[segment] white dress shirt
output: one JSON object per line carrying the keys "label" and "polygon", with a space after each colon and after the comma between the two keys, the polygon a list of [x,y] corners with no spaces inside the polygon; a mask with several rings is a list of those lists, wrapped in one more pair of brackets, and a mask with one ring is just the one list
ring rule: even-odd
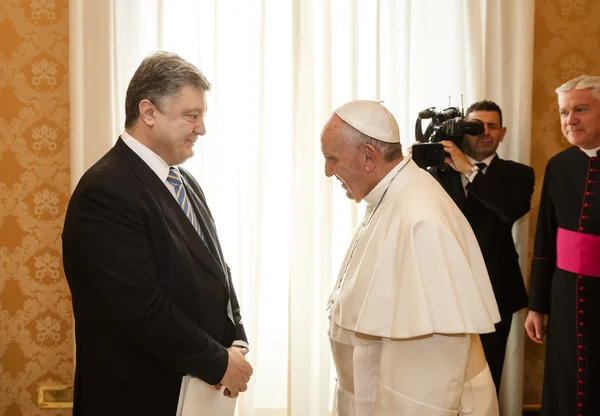
{"label": "white dress shirt", "polygon": [[[171,166],[168,165],[162,158],[147,147],[135,139],[125,131],[121,135],[122,139],[128,147],[132,150],[150,167],[161,180],[169,190],[176,200],[175,190],[173,185],[167,181],[168,174]],[[178,170],[178,166],[173,166],[174,168]]]}
{"label": "white dress shirt", "polygon": [[[473,165],[477,163],[485,163],[486,167],[480,171],[485,174],[491,162],[496,155],[496,152],[494,154],[485,159],[481,161],[478,161],[467,155],[466,156],[470,163]],[[462,185],[465,190],[465,194],[467,193],[466,186],[471,182],[473,182],[474,178],[477,176],[478,172],[476,172],[468,178],[464,173],[461,173],[461,179]]]}

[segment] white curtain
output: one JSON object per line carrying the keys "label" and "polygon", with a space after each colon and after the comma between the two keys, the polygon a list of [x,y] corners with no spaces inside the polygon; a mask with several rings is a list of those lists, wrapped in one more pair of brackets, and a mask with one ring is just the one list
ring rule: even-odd
{"label": "white curtain", "polygon": [[71,183],[73,189],[83,173],[113,145],[115,138],[115,133],[119,128],[119,107],[116,102],[114,32],[114,5],[112,1],[80,1],[69,1],[69,76],[70,98],[70,129]]}
{"label": "white curtain", "polygon": [[[508,134],[499,151],[502,157],[529,163],[534,0],[102,0],[71,0],[71,64],[72,176],[74,185],[82,173],[111,146],[124,125],[124,97],[129,79],[142,58],[158,48],[176,52],[197,65],[214,85],[208,99],[207,135],[198,142],[196,156],[186,164],[202,184],[215,217],[227,260],[231,266],[251,346],[249,357],[255,368],[250,388],[238,401],[238,415],[326,415],[330,409],[333,372],[329,359],[325,302],[347,246],[363,208],[346,200],[340,187],[325,177],[319,140],[320,130],[334,108],[352,99],[383,100],[400,122],[403,146],[414,142],[414,124],[417,112],[431,106],[461,105],[462,93],[465,107],[480,99],[493,99],[503,108]],[[522,315],[514,320],[503,380],[503,415],[519,415],[521,410],[523,345]],[[521,223],[515,234],[522,260],[526,263],[527,227]]]}

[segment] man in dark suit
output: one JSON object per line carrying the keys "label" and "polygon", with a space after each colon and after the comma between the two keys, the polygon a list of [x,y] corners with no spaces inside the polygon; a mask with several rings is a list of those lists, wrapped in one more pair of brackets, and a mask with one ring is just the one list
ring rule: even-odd
{"label": "man in dark suit", "polygon": [[506,128],[502,124],[502,111],[498,105],[490,101],[481,101],[475,103],[468,108],[464,118],[468,120],[479,120],[485,125],[485,132],[478,136],[465,135],[463,148],[465,153],[451,141],[442,141],[445,151],[451,156],[446,158],[447,169],[432,171],[433,175],[446,190],[460,208],[472,227],[481,249],[490,278],[501,316],[501,322],[496,325],[496,332],[480,336],[498,394],[499,391],[507,341],[512,320],[513,313],[527,306],[527,295],[512,235],[513,224],[530,210],[531,199],[534,187],[534,172],[531,167],[512,161],[500,159],[495,152],[506,135]]}
{"label": "man in dark suit", "polygon": [[205,133],[206,92],[211,85],[196,67],[174,54],[158,52],[142,60],[127,89],[125,131],[112,149],[83,175],[69,202],[63,233],[63,259],[66,276],[71,290],[75,320],[76,356],[74,415],[166,415],[175,415],[180,405],[184,377],[196,377],[218,388],[225,386],[224,394],[234,397],[245,390],[253,369],[245,359],[247,340],[229,270],[224,260],[213,220],[201,188],[190,174],[178,166],[193,155],[194,142]]}

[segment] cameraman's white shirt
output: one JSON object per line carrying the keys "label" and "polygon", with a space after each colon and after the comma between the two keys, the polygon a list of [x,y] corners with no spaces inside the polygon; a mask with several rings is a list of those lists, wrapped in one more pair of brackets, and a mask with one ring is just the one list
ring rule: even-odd
{"label": "cameraman's white shirt", "polygon": [[[496,157],[496,152],[494,154],[485,159],[480,162],[474,159],[467,155],[466,154],[467,158],[472,165],[474,165],[477,163],[485,163],[486,167],[481,171],[484,175],[485,174],[492,160]],[[466,187],[468,183],[472,182],[477,175],[477,172],[469,177],[468,178],[465,174],[461,173],[461,179],[462,185],[466,196],[467,192]]]}

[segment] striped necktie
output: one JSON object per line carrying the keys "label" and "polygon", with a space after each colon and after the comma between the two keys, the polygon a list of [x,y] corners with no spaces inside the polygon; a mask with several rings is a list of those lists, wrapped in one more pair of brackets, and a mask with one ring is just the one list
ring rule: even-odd
{"label": "striped necktie", "polygon": [[170,167],[168,176],[167,181],[174,186],[175,194],[177,200],[179,204],[198,233],[206,245],[207,242],[206,238],[201,228],[199,223],[198,223],[191,204],[188,198],[180,175],[177,169]]}

